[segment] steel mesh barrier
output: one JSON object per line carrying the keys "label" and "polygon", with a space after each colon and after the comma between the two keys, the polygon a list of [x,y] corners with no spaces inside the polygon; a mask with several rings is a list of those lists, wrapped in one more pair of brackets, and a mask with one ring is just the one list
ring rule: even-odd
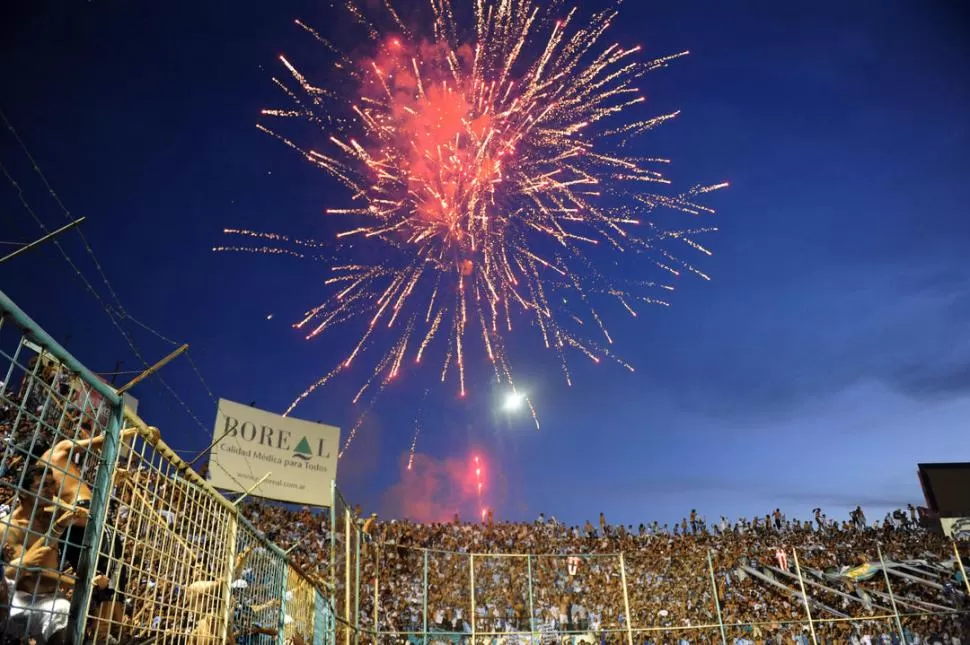
{"label": "steel mesh barrier", "polygon": [[289,573],[282,555],[279,550],[267,543],[249,526],[240,526],[236,541],[236,570],[232,584],[233,605],[232,626],[234,639],[246,638],[248,642],[260,645],[276,642],[282,633],[285,625],[285,599]]}
{"label": "steel mesh barrier", "polygon": [[284,598],[284,636],[286,641],[292,643],[311,643],[315,633],[316,607],[316,590],[307,579],[291,568],[288,573],[287,586]]}
{"label": "steel mesh barrier", "polygon": [[0,389],[0,432],[3,442],[0,476],[3,485],[0,535],[6,582],[0,602],[0,621],[4,638],[10,641],[66,642],[84,635],[87,620],[76,620],[100,609],[97,597],[93,600],[87,588],[95,582],[86,545],[91,543],[87,535],[98,531],[102,519],[104,467],[116,451],[120,418],[119,397],[105,386],[97,387],[77,366],[48,350],[45,337],[25,327],[5,306],[0,317],[0,356],[5,374]]}
{"label": "steel mesh barrier", "polygon": [[[727,539],[701,526],[689,533],[619,534],[633,548],[616,554],[587,553],[600,539],[573,536],[574,554],[476,553],[497,530],[493,525],[384,523],[362,532],[349,506],[335,490],[347,518],[334,534],[336,585],[348,619],[341,634],[347,643],[430,644],[461,645],[562,644],[652,645],[793,643],[800,645],[839,643],[954,644],[970,640],[970,587],[963,564],[970,544],[935,538],[908,527],[854,529],[851,539],[825,540],[827,529],[794,525],[781,532],[766,525],[739,528],[746,540]],[[566,528],[514,525],[498,542],[511,548],[537,534],[566,536]]]}
{"label": "steel mesh barrier", "polygon": [[471,582],[474,591],[473,632],[482,637],[509,637],[513,634],[529,636],[532,632],[529,592],[530,560],[529,556],[507,555],[476,555],[470,559]]}
{"label": "steel mesh barrier", "polygon": [[451,643],[604,643],[615,644],[795,642],[799,645],[854,642],[919,643],[965,642],[970,634],[970,586],[964,566],[968,544],[929,538],[918,530],[857,526],[851,540],[822,540],[832,528],[794,525],[783,532],[751,525],[744,550],[701,529],[686,535],[626,535],[625,552],[535,554],[474,552],[493,526],[451,530],[444,550],[410,541],[407,525],[379,525],[348,504],[334,486],[334,504],[326,520],[307,520],[329,543],[329,559],[303,563],[329,573],[328,580],[311,579],[167,447],[156,431],[125,409],[118,394],[74,359],[0,292],[0,551],[6,583],[0,587],[0,640],[4,643],[231,643],[268,644]]}
{"label": "steel mesh barrier", "polygon": [[158,432],[124,407],[121,397],[63,349],[0,292],[0,552],[6,581],[0,588],[0,643],[168,643],[333,644],[331,601],[239,513],[235,505],[214,491],[161,440]]}
{"label": "steel mesh barrier", "polygon": [[163,636],[191,638],[200,643],[224,642],[229,604],[228,587],[233,566],[233,546],[236,523],[234,514],[203,488],[181,475],[177,464],[166,457],[163,445],[147,428],[143,437],[136,428],[123,431],[119,463],[114,473],[96,567],[96,597],[105,596],[111,603],[97,615],[97,635],[113,638]]}
{"label": "steel mesh barrier", "polygon": [[345,501],[335,485],[333,491],[333,504],[331,512],[331,562],[332,600],[336,622],[336,643],[344,645],[349,645],[356,640],[360,627],[360,603],[361,583],[360,556],[362,544],[362,521],[358,512]]}

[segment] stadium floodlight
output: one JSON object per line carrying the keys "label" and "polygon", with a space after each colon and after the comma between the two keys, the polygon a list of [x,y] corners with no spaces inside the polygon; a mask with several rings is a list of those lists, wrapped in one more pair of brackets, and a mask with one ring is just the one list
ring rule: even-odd
{"label": "stadium floodlight", "polygon": [[504,402],[503,409],[507,412],[514,412],[521,408],[522,405],[525,401],[525,394],[520,392],[512,391],[507,394]]}

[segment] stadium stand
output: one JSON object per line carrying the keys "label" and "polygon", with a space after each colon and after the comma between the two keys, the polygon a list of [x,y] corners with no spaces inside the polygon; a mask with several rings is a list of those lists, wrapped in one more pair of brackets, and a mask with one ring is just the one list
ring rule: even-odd
{"label": "stadium stand", "polygon": [[859,508],[841,523],[816,510],[813,522],[790,520],[778,510],[758,518],[708,524],[694,512],[675,526],[612,526],[601,516],[599,525],[565,526],[551,519],[528,523],[418,523],[365,518],[335,491],[335,507],[325,514],[250,499],[238,508],[213,490],[166,446],[156,430],[122,409],[118,396],[72,358],[0,293],[0,442],[0,549],[7,584],[0,586],[0,639],[7,643],[224,643],[277,644],[448,643],[455,645],[519,643],[681,644],[898,643],[960,645],[967,639],[970,589],[963,566],[968,546],[919,527],[912,507],[872,523]]}
{"label": "stadium stand", "polygon": [[[352,531],[338,530],[334,536],[326,516],[254,501],[244,509],[257,527],[264,527],[314,575],[325,578],[330,570],[332,536],[338,544],[332,555],[342,561],[348,535],[361,566],[348,588],[337,575],[337,598],[350,591],[353,606],[342,617],[358,626],[362,637],[389,643],[460,642],[485,642],[560,641],[606,643],[904,643],[960,644],[968,631],[968,588],[953,541],[918,527],[915,508],[902,509],[877,522],[868,522],[859,508],[841,523],[816,510],[814,522],[787,520],[779,510],[762,517],[708,525],[693,513],[674,527],[648,526],[565,526],[552,520],[533,523],[460,523],[420,524],[404,521],[376,522],[354,515]],[[367,522],[371,540],[362,533]]]}

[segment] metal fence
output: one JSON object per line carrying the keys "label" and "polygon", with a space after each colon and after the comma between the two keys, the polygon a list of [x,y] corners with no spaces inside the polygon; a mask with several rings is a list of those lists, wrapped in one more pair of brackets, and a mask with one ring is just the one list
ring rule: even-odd
{"label": "metal fence", "polygon": [[126,409],[115,390],[90,373],[0,292],[0,552],[6,583],[0,586],[0,643],[214,643],[356,645],[363,643],[570,643],[811,643],[879,642],[920,643],[968,641],[970,585],[964,567],[966,544],[930,539],[918,531],[900,531],[881,541],[830,546],[766,547],[758,553],[733,552],[708,536],[692,541],[690,549],[671,549],[667,535],[644,539],[642,547],[615,554],[508,554],[453,552],[379,540],[372,523],[351,508],[334,485],[330,523],[329,584],[318,587],[162,441],[158,432]]}
{"label": "metal fence", "polygon": [[[803,545],[816,543],[820,534],[803,527],[797,548],[773,546],[767,530],[758,553],[732,552],[727,543],[705,532],[672,548],[671,535],[638,538],[642,546],[623,553],[546,555],[450,552],[392,539],[383,541],[361,529],[367,518],[356,517],[336,491],[343,513],[333,533],[335,596],[342,645],[362,643],[449,643],[453,645],[520,643],[692,644],[831,643],[966,643],[970,637],[970,589],[963,563],[968,546],[909,529],[878,537],[875,532],[860,533],[864,540],[827,548]],[[469,548],[489,529],[463,526]]]}
{"label": "metal fence", "polygon": [[7,643],[167,643],[332,644],[334,628],[328,593],[320,591],[240,514],[234,504],[216,492],[160,439],[158,431],[127,410],[115,390],[93,375],[0,292],[0,441],[0,550],[7,584],[0,586],[0,641]]}
{"label": "metal fence", "polygon": [[336,644],[341,645],[350,645],[357,642],[357,637],[361,628],[360,603],[360,596],[362,589],[361,576],[365,575],[361,568],[361,555],[363,550],[366,557],[367,546],[363,544],[361,525],[357,514],[345,500],[334,483],[333,488],[333,503],[330,516],[331,520],[331,552],[330,556],[331,578],[331,599],[336,621]]}

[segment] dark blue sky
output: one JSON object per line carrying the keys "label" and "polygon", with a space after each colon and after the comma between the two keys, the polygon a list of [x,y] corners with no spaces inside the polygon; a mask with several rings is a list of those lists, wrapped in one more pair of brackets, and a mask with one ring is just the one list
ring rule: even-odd
{"label": "dark blue sky", "polygon": [[[391,514],[421,496],[470,514],[475,504],[448,490],[450,474],[478,450],[491,462],[490,499],[501,517],[532,518],[541,510],[578,523],[602,511],[617,522],[671,521],[696,508],[709,517],[763,514],[777,506],[801,516],[818,504],[837,514],[860,502],[873,514],[920,498],[916,462],[965,460],[970,452],[970,180],[970,17],[960,2],[629,2],[613,36],[657,56],[689,48],[692,54],[645,83],[651,112],[683,109],[680,118],[641,139],[643,152],[673,158],[670,174],[677,186],[730,180],[730,190],[711,196],[720,232],[704,239],[716,255],[697,262],[713,281],[683,279],[669,309],[648,309],[636,322],[613,316],[618,349],[639,371],[574,359],[575,386],[567,389],[552,358],[526,346],[516,365],[541,414],[542,431],[495,413],[495,394],[480,386],[468,402],[454,400],[454,385],[431,397],[421,442],[420,477],[401,477],[417,407],[411,389],[388,392],[342,463],[341,478],[348,497]],[[307,343],[287,324],[320,298],[322,267],[259,256],[213,254],[226,225],[321,238],[324,208],[343,198],[341,188],[255,128],[259,109],[281,102],[270,80],[281,52],[313,55],[293,17],[330,30],[337,15],[325,2],[94,3],[6,3],[0,13],[0,106],[18,129],[68,208],[89,218],[83,228],[116,292],[131,315],[177,341],[191,343],[193,357],[215,395],[278,411],[345,352],[353,337],[345,334]],[[53,246],[0,267],[0,286],[95,371],[136,368],[139,361]],[[157,380],[137,388],[145,419],[159,426],[170,444],[189,453],[205,446],[209,437]],[[0,132],[0,158],[49,227],[64,224],[64,215],[46,193],[7,131]],[[216,409],[187,361],[165,368],[164,378],[208,430]],[[295,416],[350,427],[355,417],[348,381],[313,397]],[[5,179],[0,186],[0,241],[27,241],[40,232]],[[106,299],[107,291],[76,233],[64,247]],[[128,322],[139,349],[154,362],[171,347]]]}

